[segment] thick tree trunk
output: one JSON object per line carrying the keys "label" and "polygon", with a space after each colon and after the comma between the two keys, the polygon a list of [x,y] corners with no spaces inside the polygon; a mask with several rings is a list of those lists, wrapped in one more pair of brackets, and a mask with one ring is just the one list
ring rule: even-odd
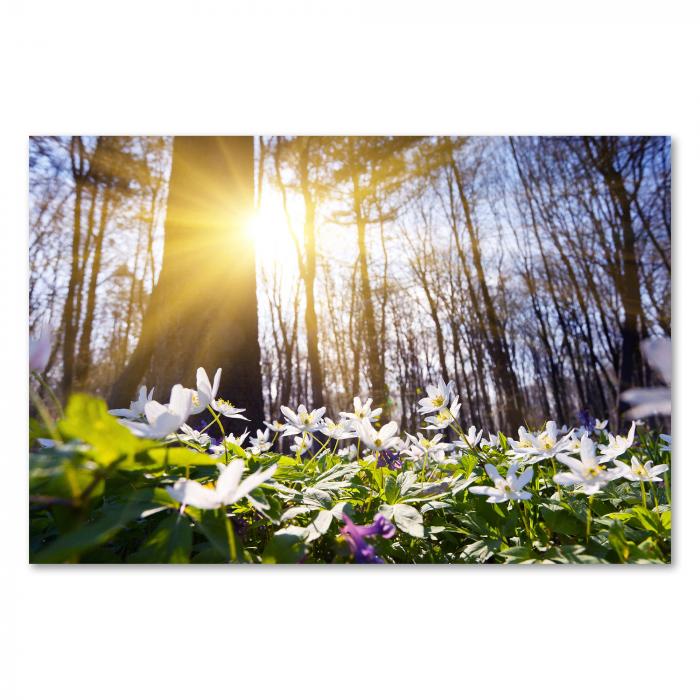
{"label": "thick tree trunk", "polygon": [[194,387],[196,368],[203,365],[211,377],[219,366],[223,370],[219,395],[246,410],[254,428],[264,420],[258,329],[254,247],[245,230],[253,207],[253,137],[175,137],[165,227],[165,240],[162,269],[144,318],[141,337],[130,361],[113,388],[109,403],[115,406],[128,405],[144,376],[148,384],[156,384],[156,397],[166,399],[172,385],[176,383]]}

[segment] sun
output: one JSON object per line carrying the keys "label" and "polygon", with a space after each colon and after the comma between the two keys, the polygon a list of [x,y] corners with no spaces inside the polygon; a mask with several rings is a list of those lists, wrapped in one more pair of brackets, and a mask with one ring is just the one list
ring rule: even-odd
{"label": "sun", "polygon": [[247,234],[256,247],[256,252],[259,257],[275,259],[280,262],[287,261],[287,255],[295,256],[293,244],[284,215],[273,207],[263,206],[251,217],[246,229]]}

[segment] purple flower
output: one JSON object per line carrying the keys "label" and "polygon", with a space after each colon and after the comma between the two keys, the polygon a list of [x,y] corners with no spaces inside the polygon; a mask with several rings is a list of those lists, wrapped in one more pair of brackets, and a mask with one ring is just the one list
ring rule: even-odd
{"label": "purple flower", "polygon": [[396,531],[394,525],[380,514],[375,515],[373,525],[363,526],[356,525],[347,515],[343,514],[343,518],[345,523],[345,527],[341,528],[341,533],[347,540],[349,548],[355,559],[356,563],[384,563],[382,559],[376,555],[374,547],[367,543],[365,538],[372,536],[381,536],[386,539],[393,537]]}
{"label": "purple flower", "polygon": [[377,463],[378,467],[388,467],[389,469],[400,470],[403,466],[399,455],[391,450],[380,450]]}

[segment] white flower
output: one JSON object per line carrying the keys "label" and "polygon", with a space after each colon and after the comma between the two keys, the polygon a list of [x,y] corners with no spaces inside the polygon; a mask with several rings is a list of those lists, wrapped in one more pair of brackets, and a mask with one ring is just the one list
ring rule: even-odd
{"label": "white flower", "polygon": [[312,445],[312,439],[310,433],[306,432],[301,436],[294,437],[294,444],[290,446],[290,450],[294,453],[300,456],[302,455],[310,449]]}
{"label": "white flower", "polygon": [[222,454],[225,452],[224,441],[227,447],[231,448],[233,445],[237,445],[238,447],[242,447],[243,443],[250,433],[247,429],[240,436],[236,437],[231,433],[228,434],[220,444],[211,444],[210,449],[213,454]]}
{"label": "white flower", "polygon": [[432,425],[427,425],[425,429],[432,430],[440,430],[445,428],[452,424],[456,419],[461,406],[457,397],[455,398],[452,404],[449,408],[445,407],[439,410],[439,411],[436,415],[426,418],[426,423]]}
{"label": "white flower", "polygon": [[258,429],[257,432],[257,437],[248,439],[251,446],[251,454],[258,455],[269,450],[273,446],[269,439],[269,431],[267,428],[264,432]]}
{"label": "white flower", "polygon": [[185,424],[181,427],[181,433],[177,435],[177,437],[194,442],[202,446],[207,446],[211,441],[211,437],[206,433],[198,431]]}
{"label": "white flower", "polygon": [[559,433],[555,421],[548,421],[543,432],[536,435],[528,432],[523,427],[519,427],[519,441],[509,440],[515,456],[524,458],[530,463],[536,463],[545,459],[553,458],[562,451],[570,451],[572,431],[563,437],[559,438]]}
{"label": "white flower", "polygon": [[200,367],[196,373],[197,388],[196,393],[192,392],[192,415],[198,414],[205,410],[216,398],[221,378],[221,367],[216,371],[212,385],[204,368]]}
{"label": "white flower", "polygon": [[323,407],[313,410],[309,413],[303,404],[298,407],[296,414],[291,408],[282,405],[280,409],[286,419],[287,423],[283,436],[295,435],[304,432],[314,432],[319,430],[321,426],[321,418],[324,414],[327,408]]}
{"label": "white flower", "polygon": [[368,418],[366,418],[361,422],[357,423],[357,432],[359,437],[362,441],[370,450],[379,451],[396,448],[401,442],[400,438],[394,435],[398,432],[398,425],[395,421],[391,421],[383,426],[378,431],[373,428]]}
{"label": "white flower", "polygon": [[228,418],[232,418],[249,421],[249,419],[241,415],[246,409],[242,408],[236,408],[230,401],[219,398],[212,401],[211,405],[213,409],[222,415]]}
{"label": "white flower", "polygon": [[442,378],[439,378],[437,386],[431,385],[426,387],[427,396],[418,402],[419,407],[418,412],[422,414],[433,413],[447,407],[455,390],[454,383],[451,381],[446,384]]}
{"label": "white flower", "polygon": [[635,427],[635,422],[633,421],[632,425],[626,437],[622,436],[615,436],[611,434],[608,435],[609,444],[601,447],[601,452],[607,459],[603,461],[609,461],[621,455],[631,447],[634,441]]}
{"label": "white flower", "polygon": [[269,429],[276,433],[283,432],[287,427],[287,425],[276,420],[275,419],[272,423],[264,421],[265,426]]}
{"label": "white flower", "polygon": [[648,363],[660,376],[667,387],[633,388],[622,393],[620,398],[632,406],[624,415],[631,419],[643,418],[654,414],[671,415],[672,399],[671,389],[672,365],[672,346],[670,338],[654,338],[645,340],[639,345]]}
{"label": "white flower", "polygon": [[351,420],[343,420],[338,423],[336,423],[328,417],[324,418],[320,432],[330,438],[337,440],[341,440],[353,438],[357,438],[357,434],[354,426],[355,422]]}
{"label": "white flower", "polygon": [[630,481],[658,482],[663,481],[658,475],[666,472],[669,468],[668,464],[653,465],[653,462],[650,460],[643,464],[633,455],[630,466],[619,460],[614,460],[614,463],[621,469],[620,476]]}
{"label": "white flower", "polygon": [[339,457],[346,458],[351,461],[357,457],[357,448],[356,444],[351,444],[346,447],[338,450],[337,454]]}
{"label": "white flower", "polygon": [[183,388],[179,383],[172,387],[169,404],[164,405],[152,400],[145,403],[144,411],[147,423],[140,423],[127,420],[121,421],[138,436],[150,438],[163,438],[180,429],[187,420],[191,414],[193,403],[192,398],[193,394],[192,390]]}
{"label": "white flower", "polygon": [[196,481],[181,478],[172,486],[166,488],[167,492],[177,501],[185,506],[190,505],[202,509],[214,509],[232,504],[240,500],[271,477],[277,469],[277,464],[264,470],[253,473],[241,483],[240,479],[244,470],[244,462],[238,459],[233,461],[222,470],[214,489],[208,488]]}
{"label": "white flower", "polygon": [[467,451],[476,448],[481,438],[483,430],[479,430],[477,434],[475,426],[471,426],[464,436],[465,440],[455,441],[454,445],[457,447]]}
{"label": "white flower", "polygon": [[601,421],[597,419],[596,419],[595,423],[594,430],[598,432],[603,432],[608,424],[608,420]]}
{"label": "white flower", "polygon": [[116,416],[134,420],[142,418],[144,416],[145,406],[148,401],[151,401],[154,391],[153,387],[149,393],[146,386],[141,386],[136,401],[131,401],[129,409],[114,409],[109,411],[110,414]]}
{"label": "white flower", "polygon": [[556,455],[557,460],[569,467],[570,472],[559,472],[553,476],[555,483],[565,486],[580,485],[583,492],[588,495],[594,495],[610,481],[622,475],[620,469],[607,470],[601,465],[610,459],[604,456],[600,457],[596,456],[596,444],[587,436],[581,437],[580,460],[574,458],[569,455],[561,454]]}
{"label": "white flower", "polygon": [[660,439],[667,444],[660,447],[660,452],[671,452],[672,448],[672,436],[667,434],[660,434]]}
{"label": "white flower", "polygon": [[485,468],[487,473],[493,482],[495,486],[477,486],[468,488],[471,493],[489,496],[487,503],[498,503],[510,500],[529,500],[533,495],[523,490],[533,476],[533,468],[528,466],[518,478],[516,472],[520,465],[512,462],[507,472],[506,477],[502,477],[494,465],[486,463]]}
{"label": "white flower", "polygon": [[482,439],[479,446],[483,449],[485,447],[497,448],[501,449],[501,442],[498,434],[489,434],[489,439]]}
{"label": "white flower", "polygon": [[421,458],[426,455],[431,455],[437,452],[452,449],[453,445],[449,443],[441,444],[444,434],[438,433],[430,440],[423,436],[422,432],[418,432],[417,436],[407,435],[409,445],[409,449],[403,452],[414,458]]}
{"label": "white flower", "polygon": [[53,335],[51,327],[47,325],[42,325],[38,338],[30,338],[29,343],[29,371],[41,373],[46,369],[50,357],[53,339]]}
{"label": "white flower", "polygon": [[371,409],[372,398],[368,398],[364,405],[359,397],[354,397],[353,402],[354,412],[339,412],[340,417],[355,421],[360,421],[367,419],[374,421],[378,419],[382,412],[382,408]]}
{"label": "white flower", "polygon": [[[444,449],[438,450],[431,453],[431,459],[437,464],[444,467],[449,466],[457,465],[458,463],[457,459],[453,457],[448,456]],[[451,444],[449,447],[452,448]]]}

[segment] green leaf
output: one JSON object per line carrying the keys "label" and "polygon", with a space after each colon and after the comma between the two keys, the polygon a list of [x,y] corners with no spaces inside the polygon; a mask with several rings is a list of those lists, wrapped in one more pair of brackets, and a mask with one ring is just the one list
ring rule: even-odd
{"label": "green leaf", "polygon": [[539,512],[549,529],[556,533],[563,534],[569,536],[576,536],[580,537],[585,535],[585,524],[579,520],[576,516],[565,508],[552,506],[541,507]]}
{"label": "green leaf", "polygon": [[462,553],[467,560],[479,563],[483,563],[492,558],[494,554],[498,552],[501,544],[500,540],[494,539],[479,540],[466,546],[462,549]]}
{"label": "green leaf", "polygon": [[227,561],[229,557],[229,547],[224,517],[220,510],[201,510],[200,517],[195,520],[196,526],[222,557]]}
{"label": "green leaf", "polygon": [[306,547],[302,538],[298,531],[304,528],[288,528],[274,533],[271,539],[265,548],[262,557],[262,562],[268,564],[276,564],[299,563],[306,553]]}
{"label": "green leaf", "polygon": [[217,462],[215,458],[205,453],[201,453],[185,447],[160,447],[148,450],[148,456],[151,460],[151,464],[161,468],[166,468],[170,466],[215,466]]}
{"label": "green leaf", "polygon": [[333,514],[328,510],[320,510],[317,516],[307,527],[306,542],[311,542],[320,537],[327,532],[333,520]]}
{"label": "green leaf", "polygon": [[32,561],[36,563],[42,563],[77,562],[81,553],[108,542],[131,521],[137,517],[143,508],[142,503],[138,501],[130,501],[122,507],[111,511],[94,522],[60,536],[53,542],[36,554]]}
{"label": "green leaf", "polygon": [[173,513],[162,520],[156,529],[139,550],[128,558],[129,563],[189,563],[193,537],[191,521],[186,517],[178,513]]}
{"label": "green leaf", "polygon": [[423,538],[425,535],[422,516],[418,510],[411,506],[406,504],[397,504],[393,506],[393,520],[400,529],[414,537]]}
{"label": "green leaf", "polygon": [[623,563],[628,561],[631,551],[631,543],[627,541],[624,532],[624,526],[619,522],[614,522],[608,533],[608,541],[618,555],[619,560]]}
{"label": "green leaf", "polygon": [[119,423],[117,419],[109,414],[106,403],[101,399],[84,394],[74,394],[69,399],[64,418],[60,420],[57,426],[62,436],[67,440],[76,439],[88,444],[90,448],[90,453],[95,460],[104,466],[110,465],[121,457],[134,455],[141,447],[141,441],[127,428]]}

